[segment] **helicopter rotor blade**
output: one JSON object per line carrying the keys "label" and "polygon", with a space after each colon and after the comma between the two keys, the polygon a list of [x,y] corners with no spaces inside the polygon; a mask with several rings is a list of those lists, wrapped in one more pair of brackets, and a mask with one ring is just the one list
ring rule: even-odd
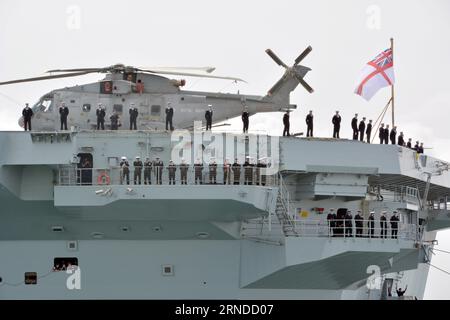
{"label": "helicopter rotor blade", "polygon": [[44,76],[36,77],[21,79],[13,80],[4,82],[0,82],[0,85],[5,85],[17,83],[28,82],[46,80],[60,78],[72,77],[84,75],[92,73],[97,71],[83,71],[85,72],[70,73],[55,75]]}
{"label": "helicopter rotor blade", "polygon": [[295,59],[295,64],[293,65],[296,65],[300,63],[312,50],[312,48],[313,47],[309,46]]}
{"label": "helicopter rotor blade", "polygon": [[136,70],[145,70],[164,71],[172,71],[170,72],[179,71],[183,72],[190,71],[197,71],[209,73],[211,73],[217,68],[208,66],[206,67],[151,67],[139,68]]}
{"label": "helicopter rotor blade", "polygon": [[300,83],[309,93],[313,93],[314,91],[314,90],[303,78],[297,77],[296,77]]}
{"label": "helicopter rotor blade", "polygon": [[164,71],[153,70],[149,70],[139,69],[139,71],[154,74],[160,74],[177,75],[197,77],[206,78],[223,79],[236,81],[247,82],[244,80],[239,78],[233,77],[220,76],[216,76],[205,74],[194,73],[186,72]]}
{"label": "helicopter rotor blade", "polygon": [[288,68],[288,67],[274,52],[270,49],[265,50],[265,51],[277,64],[284,67],[284,68]]}
{"label": "helicopter rotor blade", "polygon": [[102,68],[80,68],[76,69],[55,69],[46,71],[46,73],[52,73],[69,72],[87,72],[85,71],[94,72],[99,72],[104,69]]}

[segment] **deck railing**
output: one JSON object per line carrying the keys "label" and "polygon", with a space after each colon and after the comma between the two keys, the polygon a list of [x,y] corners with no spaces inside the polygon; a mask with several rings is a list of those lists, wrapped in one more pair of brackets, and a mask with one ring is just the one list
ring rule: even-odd
{"label": "deck railing", "polygon": [[155,166],[139,169],[130,166],[127,171],[120,167],[98,168],[78,168],[70,166],[59,168],[58,175],[57,184],[63,186],[114,185],[174,185],[180,185],[184,184],[189,185],[201,184],[242,185],[277,186],[279,181],[278,175],[263,175],[261,168],[253,167],[244,167],[241,165],[239,169],[225,169],[222,165],[218,165],[215,169],[211,169],[207,165],[202,168],[195,168],[191,165],[187,168],[182,170],[178,165],[171,169],[167,166]]}
{"label": "deck railing", "polygon": [[[418,230],[415,224],[410,224],[398,222],[396,226],[387,221],[385,226],[380,220],[359,220],[357,225],[356,220],[343,219],[339,219],[331,221],[311,219],[302,219],[300,220],[293,220],[294,227],[299,237],[325,237],[348,238],[393,239],[416,240]],[[271,233],[267,232],[267,228],[261,227],[267,225],[267,222],[263,220],[253,220],[247,222],[244,228],[244,233],[248,236],[273,236],[277,234],[277,229],[281,229],[281,225],[276,222],[272,222],[271,229]]]}

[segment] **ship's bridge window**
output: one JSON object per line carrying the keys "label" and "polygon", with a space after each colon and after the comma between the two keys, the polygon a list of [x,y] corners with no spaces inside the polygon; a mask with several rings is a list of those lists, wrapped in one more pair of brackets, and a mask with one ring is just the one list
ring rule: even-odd
{"label": "ship's bridge window", "polygon": [[151,116],[160,116],[161,110],[161,106],[159,105],[152,105],[151,108]]}
{"label": "ship's bridge window", "polygon": [[122,113],[123,113],[123,105],[121,104],[114,104],[113,107],[113,112]]}
{"label": "ship's bridge window", "polygon": [[78,258],[74,257],[56,257],[58,258],[54,258],[54,262],[53,271],[64,271],[73,266],[78,266]]}

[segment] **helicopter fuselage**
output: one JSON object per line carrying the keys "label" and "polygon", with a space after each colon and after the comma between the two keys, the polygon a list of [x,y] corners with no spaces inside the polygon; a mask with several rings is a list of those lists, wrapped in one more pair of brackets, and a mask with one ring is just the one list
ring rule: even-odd
{"label": "helicopter fuselage", "polygon": [[[255,96],[238,94],[189,91],[184,91],[180,89],[182,82],[155,75],[139,74],[134,75],[134,80],[140,80],[144,87],[140,91],[136,87],[136,82],[131,78],[127,79],[121,74],[111,74],[99,82],[55,90],[45,95],[33,106],[34,116],[32,120],[33,130],[42,131],[54,131],[60,129],[59,107],[64,103],[69,109],[68,125],[77,129],[97,129],[96,109],[100,103],[106,112],[105,123],[106,130],[110,128],[110,116],[114,113],[119,114],[120,124],[119,130],[129,130],[129,110],[132,106],[137,108],[139,112],[137,123],[138,129],[148,130],[153,129],[164,129],[166,117],[165,110],[169,102],[174,110],[173,123],[174,127],[180,129],[193,127],[195,121],[205,121],[205,112],[209,109],[208,105],[212,105],[214,124],[241,115],[245,107],[249,113],[281,111],[289,107],[293,108],[296,106],[283,105],[266,96]],[[23,127],[23,119],[21,118],[18,123]]]}

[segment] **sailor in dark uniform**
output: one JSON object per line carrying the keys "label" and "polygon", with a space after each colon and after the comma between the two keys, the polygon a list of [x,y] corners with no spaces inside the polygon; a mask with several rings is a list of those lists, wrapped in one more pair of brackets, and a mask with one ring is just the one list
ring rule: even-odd
{"label": "sailor in dark uniform", "polygon": [[187,183],[187,174],[189,167],[188,163],[187,165],[184,159],[182,159],[182,161],[180,165],[180,172],[181,184],[184,185],[182,184],[186,185]]}
{"label": "sailor in dark uniform", "polygon": [[131,107],[129,110],[130,120],[130,130],[137,130],[137,118],[139,113],[137,108],[133,106],[135,105],[132,102]]}
{"label": "sailor in dark uniform", "polygon": [[146,157],[144,164],[144,184],[151,184],[151,178],[152,162],[149,157]]}
{"label": "sailor in dark uniform", "polygon": [[235,185],[239,185],[240,183],[240,178],[241,166],[239,163],[237,158],[236,157],[235,161],[232,166],[233,176],[233,184]]}
{"label": "sailor in dark uniform", "polygon": [[336,224],[336,213],[334,212],[334,208],[330,208],[327,217],[328,226],[329,232],[329,236],[334,236],[334,232]]}
{"label": "sailor in dark uniform", "polygon": [[389,136],[390,134],[389,125],[387,124],[384,130],[384,144],[388,144]]}
{"label": "sailor in dark uniform", "polygon": [[359,124],[358,128],[359,132],[359,139],[362,143],[364,140],[364,135],[366,127],[365,121],[366,119],[367,118],[363,117]]}
{"label": "sailor in dark uniform", "polygon": [[424,150],[423,143],[420,143],[420,145],[418,149],[418,152],[419,154],[423,154],[424,152]]}
{"label": "sailor in dark uniform", "polygon": [[206,125],[206,130],[211,130],[212,124],[212,120],[213,114],[212,105],[208,105],[208,111],[207,109],[205,113]]}
{"label": "sailor in dark uniform", "polygon": [[413,139],[409,138],[407,143],[406,146],[407,148],[412,149],[412,140]]}
{"label": "sailor in dark uniform", "polygon": [[384,211],[381,213],[380,222],[381,234],[381,238],[387,238],[387,224],[386,211]]}
{"label": "sailor in dark uniform", "polygon": [[177,169],[175,164],[174,164],[172,160],[170,160],[169,163],[168,168],[169,184],[170,186],[171,184],[175,185],[175,177],[176,169]]}
{"label": "sailor in dark uniform", "polygon": [[134,171],[134,184],[141,184],[141,180],[143,164],[139,156],[136,156],[134,163],[133,161]]}
{"label": "sailor in dark uniform", "polygon": [[391,238],[393,239],[397,239],[398,229],[398,225],[399,219],[397,216],[397,211],[393,211],[393,215],[390,219],[391,229]]}
{"label": "sailor in dark uniform", "polygon": [[384,123],[381,123],[379,130],[379,134],[380,144],[383,144],[384,142]]}
{"label": "sailor in dark uniform", "polygon": [[358,210],[357,213],[358,214],[354,217],[356,230],[356,237],[362,237],[363,229],[363,218],[361,212],[361,210]]}
{"label": "sailor in dark uniform", "polygon": [[398,145],[401,146],[405,146],[404,136],[403,132],[400,132],[398,139]]}
{"label": "sailor in dark uniform", "polygon": [[352,118],[351,125],[353,132],[353,140],[357,140],[358,138],[358,114],[355,114],[354,118]]}
{"label": "sailor in dark uniform", "polygon": [[253,179],[253,167],[251,163],[250,164],[250,159],[247,155],[245,163],[243,164],[244,172],[244,185],[252,185]]}
{"label": "sailor in dark uniform", "polygon": [[368,227],[368,236],[369,238],[373,238],[374,237],[375,221],[374,216],[375,212],[373,211],[371,211],[369,216]]}
{"label": "sailor in dark uniform", "polygon": [[172,121],[173,121],[174,110],[173,109],[170,102],[169,102],[165,110],[166,118],[166,130],[169,130],[169,127],[172,132],[174,129]]}
{"label": "sailor in dark uniform", "polygon": [[28,103],[26,103],[25,107],[22,111],[22,115],[24,120],[24,130],[27,131],[27,128],[30,132],[31,130],[31,119],[33,115],[33,112]]}
{"label": "sailor in dark uniform", "polygon": [[110,116],[111,126],[111,130],[118,130],[119,124],[119,115],[115,112]]}
{"label": "sailor in dark uniform", "polygon": [[345,237],[349,237],[353,236],[353,225],[352,218],[353,218],[350,210],[347,210],[347,212],[345,216],[344,226],[345,228]]}
{"label": "sailor in dark uniform", "polygon": [[96,111],[97,123],[97,130],[105,130],[104,124],[106,113],[104,109],[100,103],[99,103]]}
{"label": "sailor in dark uniform", "polygon": [[245,107],[241,117],[242,118],[243,126],[243,133],[248,133],[249,121],[249,114],[248,109],[249,108]]}
{"label": "sailor in dark uniform", "polygon": [[67,119],[69,114],[69,110],[67,106],[66,106],[64,102],[63,102],[61,107],[59,108],[60,120],[60,125],[61,123],[60,129],[63,130],[67,130]]}
{"label": "sailor in dark uniform", "polygon": [[231,164],[229,163],[229,159],[227,158],[224,163],[223,166],[223,184],[231,184]]}
{"label": "sailor in dark uniform", "polygon": [[217,170],[217,164],[214,158],[212,158],[210,159],[209,168],[209,183],[212,184],[216,184]]}
{"label": "sailor in dark uniform", "polygon": [[130,184],[129,165],[127,158],[124,156],[121,158],[121,162],[119,163],[120,171],[120,184],[124,184],[123,183],[126,178],[126,184],[128,185]]}
{"label": "sailor in dark uniform", "polygon": [[162,184],[162,173],[164,164],[163,163],[158,156],[154,162],[153,167],[155,171],[155,178],[157,186]]}
{"label": "sailor in dark uniform", "polygon": [[312,110],[310,110],[308,115],[307,115],[305,120],[307,125],[307,137],[313,137],[313,117]]}
{"label": "sailor in dark uniform", "polygon": [[339,139],[339,135],[341,120],[341,116],[339,115],[339,111],[336,111],[336,113],[333,117],[332,119],[333,127],[333,138],[335,138]]}
{"label": "sailor in dark uniform", "polygon": [[290,136],[290,131],[289,133],[290,127],[290,119],[289,110],[284,114],[283,119],[283,123],[284,127],[283,132],[283,136]]}
{"label": "sailor in dark uniform", "polygon": [[391,143],[392,144],[396,144],[397,141],[396,140],[397,131],[396,130],[397,127],[395,125],[390,132],[390,137],[389,135]]}
{"label": "sailor in dark uniform", "polygon": [[198,181],[200,185],[201,183],[202,185],[202,175],[203,165],[200,159],[197,159],[197,160],[194,165],[195,181],[195,183],[196,185]]}
{"label": "sailor in dark uniform", "polygon": [[366,133],[366,138],[367,143],[371,143],[370,141],[371,137],[372,125],[372,120],[369,120],[369,123],[367,124]]}

